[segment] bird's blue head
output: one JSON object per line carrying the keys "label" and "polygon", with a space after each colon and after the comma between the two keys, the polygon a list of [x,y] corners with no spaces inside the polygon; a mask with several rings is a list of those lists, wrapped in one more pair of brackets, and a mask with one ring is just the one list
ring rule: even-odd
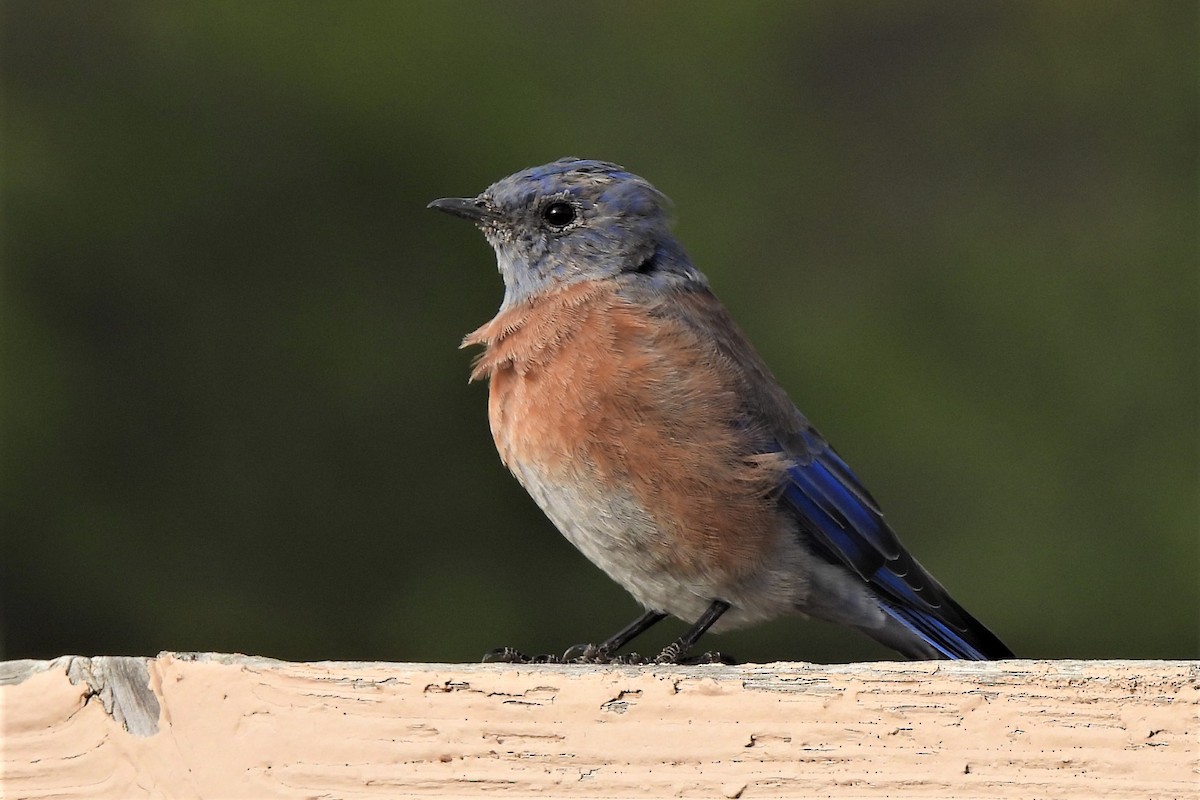
{"label": "bird's blue head", "polygon": [[672,277],[704,282],[703,276],[690,264],[670,230],[669,200],[648,182],[617,165],[601,161],[564,158],[545,165],[527,169],[500,180],[475,198],[442,198],[429,206],[475,221],[495,250],[506,290],[504,304],[506,308],[564,284],[629,275],[631,280],[661,281]]}

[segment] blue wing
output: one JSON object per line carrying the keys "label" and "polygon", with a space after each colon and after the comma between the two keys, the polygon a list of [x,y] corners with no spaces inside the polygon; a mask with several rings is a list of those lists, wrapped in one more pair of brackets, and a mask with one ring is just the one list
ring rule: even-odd
{"label": "blue wing", "polygon": [[995,636],[956,603],[927,571],[906,551],[885,521],[878,505],[838,454],[812,428],[805,428],[786,450],[792,459],[780,500],[793,511],[815,549],[829,561],[846,565],[872,586],[884,611],[947,658],[977,660],[1008,657],[1012,653]]}
{"label": "blue wing", "polygon": [[[847,465],[797,410],[765,364],[702,279],[675,280],[673,291],[665,294],[661,285],[650,291],[645,283],[636,284],[640,300],[693,333],[695,343],[710,358],[719,359],[745,403],[742,417],[734,423],[745,430],[752,441],[766,444],[762,451],[783,452],[790,464],[778,500],[793,514],[806,541],[819,557],[846,568],[868,584],[882,609],[898,623],[947,658],[980,659],[1011,657],[1011,652],[990,631],[959,606],[930,574],[906,551],[885,521],[878,505]],[[913,647],[906,655],[924,657],[929,649]]]}

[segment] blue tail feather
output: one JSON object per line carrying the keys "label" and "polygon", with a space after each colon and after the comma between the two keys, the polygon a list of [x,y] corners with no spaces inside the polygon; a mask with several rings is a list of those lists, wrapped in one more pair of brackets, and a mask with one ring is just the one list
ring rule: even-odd
{"label": "blue tail feather", "polygon": [[782,489],[781,502],[792,509],[817,551],[832,563],[848,566],[872,587],[884,612],[948,659],[982,660],[1012,656],[1010,651],[995,636],[950,598],[941,585],[908,554],[883,518],[880,509],[847,465],[811,428],[802,435],[808,452],[797,458],[788,471],[788,480]]}

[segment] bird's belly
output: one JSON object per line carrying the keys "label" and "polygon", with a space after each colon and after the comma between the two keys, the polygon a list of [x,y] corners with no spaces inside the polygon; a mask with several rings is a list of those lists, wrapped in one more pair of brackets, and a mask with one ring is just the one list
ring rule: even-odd
{"label": "bird's belly", "polygon": [[686,619],[696,619],[710,603],[715,586],[679,563],[678,555],[668,538],[652,518],[636,501],[629,490],[608,486],[603,492],[576,482],[566,485],[549,480],[535,467],[517,462],[509,464],[514,474],[537,504],[564,536],[591,561],[634,596],[642,605]]}
{"label": "bird's belly", "polygon": [[716,598],[733,606],[712,629],[717,633],[796,611],[807,591],[807,559],[793,536],[781,522],[779,535],[751,570],[741,569],[735,574],[718,561],[695,561],[672,533],[664,529],[636,500],[631,490],[610,486],[601,491],[577,481],[566,485],[549,479],[536,467],[518,462],[508,464],[525,489],[565,538],[647,609],[662,611],[689,622],[696,621]]}

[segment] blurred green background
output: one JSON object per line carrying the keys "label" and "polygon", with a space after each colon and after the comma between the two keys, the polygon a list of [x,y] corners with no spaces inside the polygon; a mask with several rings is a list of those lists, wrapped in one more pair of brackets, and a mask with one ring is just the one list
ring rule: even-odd
{"label": "blurred green background", "polygon": [[[1200,655],[1200,511],[1198,507],[1197,8],[1196,2],[838,2],[706,3],[60,2],[12,0],[3,4],[3,257],[0,511],[5,658],[217,649],[294,659],[473,660],[498,644],[540,653],[607,636],[638,613],[635,603],[561,539],[498,461],[487,429],[484,385],[466,385],[470,354],[456,350],[460,337],[491,317],[502,296],[490,249],[470,226],[423,208],[433,197],[474,194],[507,173],[569,154],[614,160],[645,176],[675,200],[680,238],[796,400],[872,488],[907,545],[955,595],[1024,657],[1193,658]],[[744,660],[848,661],[892,656],[856,632],[788,618],[708,642]],[[650,652],[681,632],[672,621],[637,643]]]}

